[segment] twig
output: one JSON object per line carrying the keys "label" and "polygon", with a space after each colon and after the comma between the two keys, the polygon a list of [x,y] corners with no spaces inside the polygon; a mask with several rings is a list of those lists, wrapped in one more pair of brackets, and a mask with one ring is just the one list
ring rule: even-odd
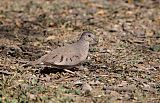
{"label": "twig", "polygon": [[73,72],[67,69],[64,69],[64,71],[70,73],[74,75],[76,75],[80,77],[82,76],[78,73]]}
{"label": "twig", "polygon": [[0,70],[0,74],[4,74],[11,75],[15,73],[11,72]]}

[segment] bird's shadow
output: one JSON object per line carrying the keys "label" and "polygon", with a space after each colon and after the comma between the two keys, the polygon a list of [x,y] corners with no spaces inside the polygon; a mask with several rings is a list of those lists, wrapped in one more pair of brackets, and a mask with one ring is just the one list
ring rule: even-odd
{"label": "bird's shadow", "polygon": [[53,74],[65,72],[64,70],[60,68],[49,67],[45,67],[39,71],[41,75],[42,74],[46,74],[55,73]]}
{"label": "bird's shadow", "polygon": [[[49,67],[45,67],[38,72],[41,74],[48,74],[52,73],[57,74],[55,73],[60,73],[67,72],[63,69],[65,68],[61,68]],[[76,71],[73,67],[71,71],[74,71],[72,72]],[[70,70],[70,69],[69,68],[69,70]]]}

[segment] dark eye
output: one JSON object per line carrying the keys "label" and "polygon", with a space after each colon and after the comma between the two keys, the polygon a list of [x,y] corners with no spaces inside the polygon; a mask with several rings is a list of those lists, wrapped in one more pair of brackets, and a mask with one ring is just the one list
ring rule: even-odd
{"label": "dark eye", "polygon": [[91,37],[91,35],[88,35],[88,37]]}

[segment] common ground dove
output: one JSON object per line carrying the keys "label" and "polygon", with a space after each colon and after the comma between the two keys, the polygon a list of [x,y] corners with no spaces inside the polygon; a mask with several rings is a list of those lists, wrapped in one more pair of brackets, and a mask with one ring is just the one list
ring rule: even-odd
{"label": "common ground dove", "polygon": [[91,32],[83,32],[79,40],[76,42],[72,44],[68,44],[68,45],[57,48],[47,54],[46,54],[37,60],[32,62],[31,61],[31,65],[35,65],[39,64],[55,66],[74,66],[80,63],[86,59],[88,54],[89,49],[89,45],[91,42],[95,42],[95,35]]}

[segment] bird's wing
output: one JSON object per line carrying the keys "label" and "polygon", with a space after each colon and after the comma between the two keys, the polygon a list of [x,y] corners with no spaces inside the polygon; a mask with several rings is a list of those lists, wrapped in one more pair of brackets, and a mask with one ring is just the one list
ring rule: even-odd
{"label": "bird's wing", "polygon": [[79,53],[75,53],[77,54],[67,55],[62,55],[60,56],[60,60],[55,62],[56,65],[76,65],[81,62],[81,57]]}
{"label": "bird's wing", "polygon": [[66,66],[69,65],[67,66],[71,65],[75,65],[81,62],[81,54],[80,53],[76,53],[73,51],[69,52],[71,53],[64,52],[54,53],[47,54],[49,55],[47,56],[46,57],[43,61],[44,64],[61,65],[65,66],[66,64]]}

